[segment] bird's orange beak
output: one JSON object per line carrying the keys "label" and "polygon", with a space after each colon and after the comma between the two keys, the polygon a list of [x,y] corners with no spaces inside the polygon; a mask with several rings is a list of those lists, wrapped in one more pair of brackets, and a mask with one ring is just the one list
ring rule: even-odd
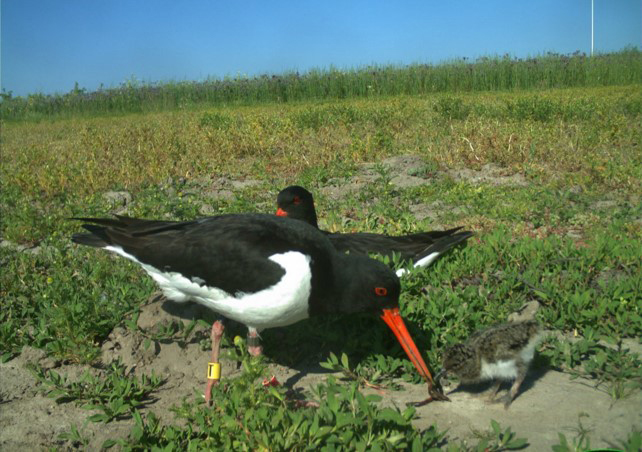
{"label": "bird's orange beak", "polygon": [[393,332],[410,359],[420,374],[428,383],[431,389],[433,385],[433,380],[428,368],[409,333],[399,312],[399,308],[393,308],[391,309],[384,309],[381,318],[383,319]]}
{"label": "bird's orange beak", "polygon": [[282,209],[279,207],[277,210],[276,215],[282,217],[286,217],[288,216],[287,212]]}

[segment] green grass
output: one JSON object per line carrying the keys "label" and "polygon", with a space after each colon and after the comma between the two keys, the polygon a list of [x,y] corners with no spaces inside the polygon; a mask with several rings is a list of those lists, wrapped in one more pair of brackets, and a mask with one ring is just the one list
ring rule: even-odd
{"label": "green grass", "polygon": [[[277,191],[296,182],[315,192],[319,215],[331,230],[365,230],[395,234],[435,228],[434,219],[416,221],[410,207],[418,202],[437,207],[439,227],[461,225],[476,232],[469,245],[404,279],[401,307],[411,333],[431,364],[439,363],[442,348],[465,338],[478,327],[501,321],[527,301],[538,300],[542,307],[537,317],[546,328],[578,337],[577,341],[548,338],[542,345],[537,365],[551,366],[592,382],[617,400],[641,388],[640,358],[621,345],[642,335],[641,266],[642,259],[641,184],[642,97],[638,85],[506,92],[450,92],[434,95],[384,97],[245,106],[221,106],[115,117],[74,117],[37,122],[5,121],[2,135],[0,212],[2,237],[14,244],[0,248],[0,298],[0,347],[4,361],[18,355],[26,344],[67,363],[95,364],[101,344],[116,325],[124,325],[151,340],[187,341],[195,325],[169,324],[144,332],[135,325],[139,307],[156,290],[153,283],[139,268],[111,255],[71,245],[69,238],[79,227],[70,217],[106,215],[124,207],[102,196],[108,190],[127,190],[133,196],[126,213],[147,218],[190,219],[203,215],[233,212],[272,212]],[[97,382],[89,375],[75,382],[53,373],[37,374],[47,389],[93,407],[98,422],[132,415],[136,425],[129,438],[114,444],[128,450],[158,447],[259,447],[275,440],[282,448],[329,447],[427,450],[448,441],[438,426],[420,433],[411,426],[413,411],[384,409],[358,389],[366,383],[394,388],[397,377],[419,382],[411,364],[378,319],[364,316],[335,319],[312,319],[284,329],[279,337],[266,330],[263,341],[279,363],[294,365],[308,358],[343,373],[348,381],[330,381],[308,395],[322,404],[322,409],[298,408],[282,387],[267,391],[256,380],[264,364],[236,357],[247,366],[241,377],[218,389],[230,417],[221,419],[191,400],[176,409],[176,424],[162,424],[151,411],[140,411],[138,404],[160,382],[136,381],[114,369],[106,374],[110,383],[91,394],[86,386]],[[394,173],[380,165],[373,168],[377,178],[338,199],[324,195],[319,188],[351,182],[360,162],[380,162],[384,157],[409,153],[422,157],[425,163],[414,175],[430,178],[424,186],[400,188],[393,184]],[[455,169],[482,170],[487,163],[522,178],[523,184],[505,185],[457,179]],[[490,435],[480,435],[479,444],[498,449],[517,444],[514,432],[492,425]],[[220,177],[259,180],[230,199],[215,197]],[[77,445],[88,444],[81,427],[73,426],[63,439]],[[352,416],[368,428],[336,422]],[[238,424],[252,412],[256,424]],[[572,441],[560,438],[560,447],[573,448]],[[568,64],[589,64],[589,59],[570,60]],[[469,446],[448,444],[455,450],[471,450]],[[226,338],[226,351],[235,350]],[[627,444],[638,441],[633,433]]]}
{"label": "green grass", "polygon": [[204,82],[175,82],[144,84],[133,78],[117,88],[102,89],[91,93],[77,85],[67,94],[49,96],[38,94],[13,98],[10,93],[3,93],[0,114],[6,120],[37,120],[55,117],[155,112],[191,108],[195,106],[252,105],[263,103],[287,103],[316,100],[329,100],[479,91],[536,90],[555,88],[621,85],[642,82],[642,57],[639,50],[632,48],[618,52],[588,57],[578,52],[568,56],[550,53],[526,59],[511,58],[508,54],[501,57],[482,57],[473,62],[462,59],[435,65],[417,64],[404,67],[392,66],[376,66],[345,70],[335,68],[312,70],[304,74],[293,72],[279,75],[250,77],[243,76],[227,77],[222,80],[211,79]]}

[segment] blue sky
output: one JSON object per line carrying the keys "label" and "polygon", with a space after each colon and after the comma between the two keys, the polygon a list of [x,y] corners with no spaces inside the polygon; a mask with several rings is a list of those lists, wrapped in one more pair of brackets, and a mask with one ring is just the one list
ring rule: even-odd
{"label": "blue sky", "polygon": [[[101,86],[116,87],[133,76],[140,81],[198,80],[241,74],[252,75],[297,70],[303,72],[313,68],[353,68],[371,64],[435,63],[454,58],[509,54],[520,57],[532,56],[549,51],[565,53],[590,51],[591,0],[585,0],[387,1],[286,1],[104,0],[1,0],[1,87],[16,94],[69,92],[77,81],[81,87],[94,90]],[[595,50],[601,52],[619,50],[626,46],[642,47],[642,0],[595,0]]]}

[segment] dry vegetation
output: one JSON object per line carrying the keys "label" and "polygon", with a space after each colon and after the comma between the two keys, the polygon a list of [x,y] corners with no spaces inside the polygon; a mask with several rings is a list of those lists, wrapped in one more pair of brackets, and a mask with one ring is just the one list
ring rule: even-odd
{"label": "dry vegetation", "polygon": [[23,193],[39,198],[56,196],[62,193],[84,195],[117,187],[133,190],[161,182],[170,177],[197,177],[205,175],[249,175],[260,173],[272,180],[294,179],[304,169],[317,166],[350,165],[364,161],[375,161],[394,154],[416,154],[438,165],[473,168],[492,162],[546,182],[561,177],[566,184],[602,189],[639,190],[641,159],[639,140],[642,130],[639,118],[642,101],[639,85],[623,87],[557,90],[542,92],[492,93],[416,97],[225,108],[180,112],[59,120],[4,125],[2,166],[5,179],[18,186]]}

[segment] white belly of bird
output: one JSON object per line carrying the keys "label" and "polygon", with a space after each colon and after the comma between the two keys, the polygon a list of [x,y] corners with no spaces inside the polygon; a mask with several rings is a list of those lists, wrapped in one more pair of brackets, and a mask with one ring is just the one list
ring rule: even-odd
{"label": "white belly of bird", "polygon": [[255,293],[241,293],[231,294],[218,288],[206,286],[201,278],[195,277],[191,280],[176,272],[163,272],[152,266],[141,262],[132,255],[124,251],[121,247],[108,246],[104,248],[112,251],[137,263],[157,282],[166,297],[177,302],[195,301],[228,318],[260,330],[272,327],[287,326],[309,317],[308,300],[311,290],[311,279],[310,258],[302,253],[293,251],[273,255],[268,258],[286,270],[284,276],[274,285]]}
{"label": "white belly of bird", "polygon": [[[486,362],[482,358],[481,367],[481,379],[492,379],[494,378],[506,380],[511,380],[517,378],[518,372],[515,359],[505,360],[501,360],[491,363]],[[541,336],[537,335],[536,334],[520,352],[518,357],[525,363],[526,367],[534,357],[535,348]]]}
{"label": "white belly of bird", "polygon": [[517,369],[515,360],[503,360],[491,363],[482,360],[481,367],[481,379],[499,379],[506,380],[515,379],[517,376]]}

